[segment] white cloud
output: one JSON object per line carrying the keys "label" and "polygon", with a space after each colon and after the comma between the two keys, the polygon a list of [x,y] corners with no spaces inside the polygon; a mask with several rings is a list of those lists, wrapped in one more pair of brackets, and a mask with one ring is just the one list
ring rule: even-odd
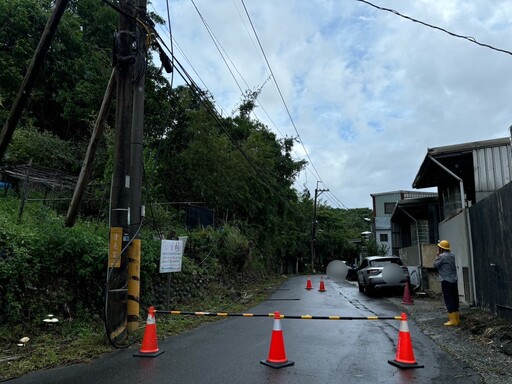
{"label": "white cloud", "polygon": [[[509,101],[512,95],[512,56],[483,47],[356,1],[244,0],[266,55],[300,136],[323,183],[346,207],[371,207],[371,193],[409,189],[428,148],[438,146],[507,136],[512,117]],[[237,70],[231,68],[243,90],[265,85],[258,100],[282,134],[294,137],[296,133],[272,81],[265,82],[270,75],[240,0],[193,0]],[[426,0],[407,2],[396,0],[375,0],[373,4],[391,9],[424,22],[505,50],[512,50],[512,5],[507,1]],[[240,100],[240,92],[190,0],[170,1],[173,35],[225,114],[230,114]],[[312,167],[299,178],[298,189],[305,183],[312,191],[318,183]],[[165,0],[153,0],[153,7],[166,19]],[[280,135],[262,109],[257,108],[257,117]],[[306,158],[301,144],[295,147],[296,155]],[[187,62],[177,53],[182,64]],[[196,83],[203,85],[195,75]]]}

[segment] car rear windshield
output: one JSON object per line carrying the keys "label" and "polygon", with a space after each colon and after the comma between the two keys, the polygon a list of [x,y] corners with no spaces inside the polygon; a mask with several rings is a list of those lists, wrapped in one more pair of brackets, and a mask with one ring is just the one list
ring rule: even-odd
{"label": "car rear windshield", "polygon": [[374,260],[370,262],[371,266],[376,267],[383,267],[388,264],[391,263],[395,263],[399,265],[401,265],[401,261],[398,259],[387,259],[385,260]]}

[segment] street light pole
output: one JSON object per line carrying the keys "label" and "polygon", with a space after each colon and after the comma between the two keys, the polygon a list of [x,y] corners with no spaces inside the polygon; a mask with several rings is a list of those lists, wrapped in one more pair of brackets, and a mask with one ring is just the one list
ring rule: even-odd
{"label": "street light pole", "polygon": [[318,189],[319,180],[318,182],[317,180],[317,186],[315,189],[314,205],[313,214],[312,230],[311,245],[311,268],[312,272],[315,272],[315,266],[314,268],[315,258],[315,245],[316,241],[317,223],[317,199],[320,194],[324,192],[329,191],[329,189]]}

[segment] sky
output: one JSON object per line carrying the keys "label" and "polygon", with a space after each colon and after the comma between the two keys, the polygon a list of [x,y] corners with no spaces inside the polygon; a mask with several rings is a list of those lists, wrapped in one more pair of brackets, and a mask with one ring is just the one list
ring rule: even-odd
{"label": "sky", "polygon": [[[280,138],[295,137],[297,142],[292,153],[294,158],[308,161],[308,166],[297,178],[295,189],[327,190],[319,194],[319,201],[335,208],[372,208],[372,194],[401,190],[413,190],[412,183],[429,148],[506,137],[512,124],[512,3],[507,0],[375,0],[371,3],[429,25],[425,25],[356,0],[152,0],[147,9],[168,21],[168,3],[175,55],[202,89],[207,89],[213,95],[218,110],[225,118],[235,113],[244,91],[261,89],[253,117],[263,123]],[[168,24],[156,30],[169,41]],[[176,74],[173,79],[173,85],[185,84]],[[468,38],[458,38],[437,28]],[[468,39],[496,48],[480,46]]]}

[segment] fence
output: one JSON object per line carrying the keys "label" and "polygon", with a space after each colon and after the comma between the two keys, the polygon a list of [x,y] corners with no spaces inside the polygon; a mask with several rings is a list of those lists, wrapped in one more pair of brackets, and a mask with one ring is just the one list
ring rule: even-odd
{"label": "fence", "polygon": [[473,254],[473,262],[475,278],[475,294],[478,305],[491,311],[501,317],[512,320],[512,292],[511,288],[512,276],[512,192],[512,182],[505,186],[469,209]]}

